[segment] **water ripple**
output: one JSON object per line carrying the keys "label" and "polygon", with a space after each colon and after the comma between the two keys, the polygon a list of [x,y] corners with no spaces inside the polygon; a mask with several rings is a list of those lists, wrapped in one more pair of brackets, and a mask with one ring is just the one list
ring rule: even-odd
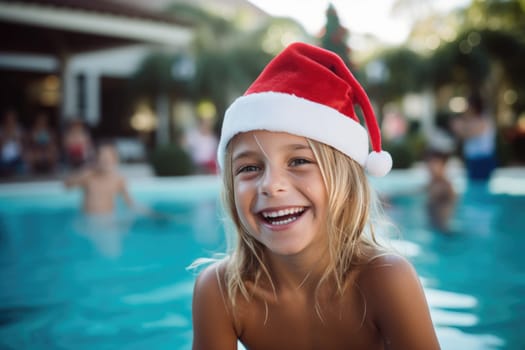
{"label": "water ripple", "polygon": [[156,289],[145,293],[135,294],[129,295],[122,297],[122,301],[127,304],[135,305],[146,304],[154,304],[163,303],[179,299],[183,299],[191,297],[193,289],[194,281],[185,281],[173,285]]}

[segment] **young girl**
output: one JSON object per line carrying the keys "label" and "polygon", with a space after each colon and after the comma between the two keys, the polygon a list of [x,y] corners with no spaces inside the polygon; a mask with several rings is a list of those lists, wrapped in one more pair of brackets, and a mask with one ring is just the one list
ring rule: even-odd
{"label": "young girl", "polygon": [[[439,349],[426,301],[416,273],[404,258],[385,252],[375,241],[371,221],[375,202],[369,190],[364,168],[373,175],[383,176],[391,169],[391,157],[382,150],[379,129],[367,95],[338,56],[328,51],[302,43],[294,43],[272,60],[243,96],[234,101],[225,115],[218,152],[218,160],[222,171],[225,205],[237,232],[236,246],[228,257],[207,267],[196,280],[193,299],[194,349],[237,349],[238,339],[249,350],[266,349]],[[353,111],[354,102],[361,105],[374,151],[368,155],[368,134]]]}

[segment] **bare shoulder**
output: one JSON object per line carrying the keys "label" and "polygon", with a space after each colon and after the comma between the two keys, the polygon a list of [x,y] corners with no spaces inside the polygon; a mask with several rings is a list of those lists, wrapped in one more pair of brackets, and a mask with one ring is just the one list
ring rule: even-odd
{"label": "bare shoulder", "polygon": [[195,292],[199,292],[201,289],[207,291],[220,292],[224,286],[225,265],[225,261],[218,261],[209,265],[202,270],[197,277],[195,284]]}
{"label": "bare shoulder", "polygon": [[192,312],[193,316],[193,322],[194,340],[193,349],[209,349],[213,348],[222,349],[236,349],[237,337],[235,330],[233,317],[231,311],[230,304],[228,300],[224,281],[225,267],[225,262],[217,262],[205,268],[199,275],[196,280],[194,288]]}
{"label": "bare shoulder", "polygon": [[384,254],[370,261],[359,273],[359,284],[365,295],[370,317],[382,335],[389,349],[439,349],[439,345],[436,337],[427,302],[418,276],[413,266],[408,260],[401,256],[393,254]]}
{"label": "bare shoulder", "polygon": [[423,294],[423,290],[420,284],[418,275],[410,262],[406,258],[395,254],[388,253],[382,254],[371,260],[360,269],[358,280],[360,286],[367,296],[367,299],[375,305],[379,306],[383,303],[390,303],[394,301],[398,293],[405,293],[409,291]]}
{"label": "bare shoulder", "polygon": [[418,278],[415,270],[411,263],[405,258],[399,255],[390,253],[384,253],[370,260],[361,271],[360,277],[365,281],[372,284],[378,282],[384,286],[384,282],[391,283],[398,283],[400,278]]}

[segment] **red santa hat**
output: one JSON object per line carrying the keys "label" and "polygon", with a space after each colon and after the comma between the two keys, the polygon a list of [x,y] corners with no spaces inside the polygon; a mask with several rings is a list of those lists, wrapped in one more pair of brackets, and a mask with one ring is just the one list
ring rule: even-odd
{"label": "red santa hat", "polygon": [[[383,176],[389,172],[392,166],[392,159],[389,153],[382,150],[380,132],[375,114],[365,91],[346,66],[341,58],[332,52],[315,46],[298,42],[290,45],[271,61],[244,94],[233,102],[225,113],[218,150],[218,161],[222,169],[227,144],[236,134],[256,130],[264,130],[290,133],[324,143],[335,148],[353,159],[363,166],[370,175]],[[354,104],[359,105],[363,113],[367,129],[362,126],[354,110]],[[369,133],[373,152],[369,154]]]}

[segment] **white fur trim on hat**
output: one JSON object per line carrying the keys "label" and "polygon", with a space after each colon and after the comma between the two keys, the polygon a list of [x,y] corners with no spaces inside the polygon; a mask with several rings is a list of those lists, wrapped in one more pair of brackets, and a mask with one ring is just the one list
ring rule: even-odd
{"label": "white fur trim on hat", "polygon": [[368,157],[368,135],[366,129],[356,121],[332,108],[294,95],[276,92],[263,92],[242,96],[235,100],[225,113],[218,150],[218,161],[221,168],[223,167],[226,148],[229,142],[236,134],[256,130],[263,130],[288,133],[309,138],[331,146],[352,158],[364,167]]}

